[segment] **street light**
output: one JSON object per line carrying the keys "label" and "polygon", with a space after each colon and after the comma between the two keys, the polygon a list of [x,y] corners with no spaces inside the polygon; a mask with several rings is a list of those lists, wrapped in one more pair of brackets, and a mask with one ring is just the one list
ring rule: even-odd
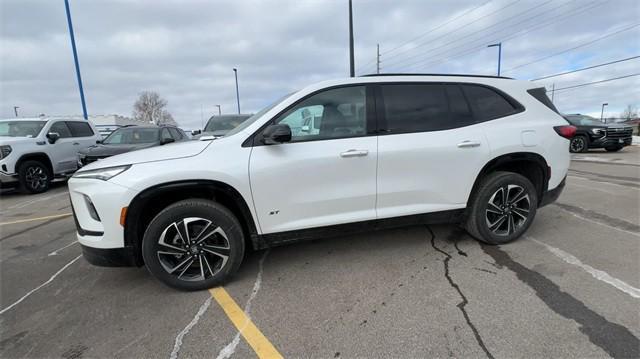
{"label": "street light", "polygon": [[83,87],[80,71],[78,56],[76,46],[73,27],[72,22],[68,0],[65,0],[65,6],[68,25],[70,38],[74,60],[78,85],[81,99],[81,103],[83,112],[83,116],[86,121],[88,118]]}
{"label": "street light", "polygon": [[501,42],[498,43],[489,45],[486,47],[498,47],[498,70],[497,75],[500,76],[501,70]]}
{"label": "street light", "polygon": [[608,105],[608,103],[604,103],[602,104],[601,113],[601,122],[603,122],[603,117],[604,107]]}
{"label": "street light", "polygon": [[237,104],[238,114],[240,114],[240,108],[239,93],[238,84],[237,69],[235,68],[233,68],[234,73],[235,77],[236,93],[237,100]]}
{"label": "street light", "polygon": [[213,105],[218,108],[219,116],[221,115],[221,105]]}

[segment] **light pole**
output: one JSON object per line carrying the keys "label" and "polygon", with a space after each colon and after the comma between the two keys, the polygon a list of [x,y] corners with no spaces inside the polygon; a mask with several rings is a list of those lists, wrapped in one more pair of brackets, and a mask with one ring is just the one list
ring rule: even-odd
{"label": "light pole", "polygon": [[15,117],[17,118],[18,117],[18,113],[17,109],[21,107],[17,106],[14,106],[13,108],[14,108]]}
{"label": "light pole", "polygon": [[355,77],[354,51],[354,44],[353,27],[352,4],[352,0],[349,0],[349,43],[350,65],[350,77]]}
{"label": "light pole", "polygon": [[498,43],[489,45],[487,46],[490,47],[498,47],[498,70],[497,75],[500,76],[501,70],[501,42]]}
{"label": "light pole", "polygon": [[213,105],[218,108],[219,116],[221,115],[221,105]]}
{"label": "light pole", "polygon": [[88,119],[83,88],[78,58],[74,34],[69,5],[68,0],[65,0],[65,6],[68,25],[74,60],[77,78],[81,100],[84,120],[88,120]]}
{"label": "light pole", "polygon": [[604,103],[602,104],[601,113],[601,122],[603,122],[603,117],[604,107],[608,105],[608,103]]}
{"label": "light pole", "polygon": [[238,84],[237,69],[235,68],[233,68],[234,73],[235,77],[236,93],[237,100],[237,104],[238,114],[240,114],[240,108],[239,93]]}

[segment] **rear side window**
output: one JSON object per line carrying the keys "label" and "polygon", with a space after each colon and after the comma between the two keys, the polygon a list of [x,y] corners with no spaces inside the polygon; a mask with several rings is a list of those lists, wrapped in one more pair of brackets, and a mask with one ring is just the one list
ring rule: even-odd
{"label": "rear side window", "polygon": [[72,137],[71,131],[69,129],[66,123],[61,121],[53,124],[49,130],[49,132],[59,133],[60,138],[67,138]]}
{"label": "rear side window", "polygon": [[445,90],[445,86],[437,84],[395,84],[391,85],[382,85],[381,90],[384,101],[384,111],[388,133],[400,133],[433,131],[456,127],[451,124],[449,120],[449,110],[448,102]]}
{"label": "rear side window", "polygon": [[475,121],[469,105],[464,96],[459,85],[447,85],[446,88],[447,95],[449,102],[449,106],[451,127],[450,128],[467,126],[473,124]]}
{"label": "rear side window", "polygon": [[94,135],[94,133],[89,124],[85,122],[73,121],[67,121],[66,123],[70,130],[73,137],[89,137]]}
{"label": "rear side window", "polygon": [[555,112],[559,114],[559,112],[555,106],[548,97],[546,93],[546,88],[542,87],[541,88],[529,89],[527,92],[550,109]]}
{"label": "rear side window", "polygon": [[476,118],[480,121],[487,121],[498,118],[508,116],[517,112],[517,108],[509,102],[506,98],[496,91],[488,87],[473,85],[461,85],[468,101],[469,101],[471,105]]}

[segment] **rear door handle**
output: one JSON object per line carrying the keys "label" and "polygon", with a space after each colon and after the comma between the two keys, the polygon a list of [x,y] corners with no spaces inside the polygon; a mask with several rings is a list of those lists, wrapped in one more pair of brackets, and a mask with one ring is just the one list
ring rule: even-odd
{"label": "rear door handle", "polygon": [[478,141],[474,141],[466,140],[457,144],[457,147],[460,148],[468,148],[477,147],[481,145],[482,144]]}
{"label": "rear door handle", "polygon": [[365,156],[368,154],[368,150],[362,150],[350,149],[350,150],[343,152],[340,153],[340,156],[343,157],[360,157]]}
{"label": "rear door handle", "polygon": [[76,142],[74,142],[73,145],[80,145],[80,143]]}

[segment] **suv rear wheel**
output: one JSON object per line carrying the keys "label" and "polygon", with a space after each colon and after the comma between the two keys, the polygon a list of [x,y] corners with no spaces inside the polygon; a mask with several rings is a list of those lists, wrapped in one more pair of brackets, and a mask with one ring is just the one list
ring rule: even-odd
{"label": "suv rear wheel", "polygon": [[142,254],[148,270],[158,279],[169,286],[183,290],[198,290],[207,289],[221,284],[236,272],[241,263],[244,253],[244,239],[240,223],[228,209],[212,201],[201,199],[189,199],[174,203],[159,213],[151,222],[145,232],[142,245]]}
{"label": "suv rear wheel", "polygon": [[20,186],[22,190],[32,194],[45,192],[49,189],[51,178],[49,169],[41,162],[34,160],[29,160],[20,164],[18,171]]}
{"label": "suv rear wheel", "polygon": [[587,138],[586,137],[581,135],[577,135],[572,138],[570,142],[570,152],[576,153],[585,152],[588,150]]}
{"label": "suv rear wheel", "polygon": [[465,228],[471,235],[479,240],[489,244],[502,244],[510,242],[521,236],[531,224],[535,216],[538,202],[535,186],[525,177],[517,173],[505,172],[495,172],[488,175],[482,182],[473,197]]}

